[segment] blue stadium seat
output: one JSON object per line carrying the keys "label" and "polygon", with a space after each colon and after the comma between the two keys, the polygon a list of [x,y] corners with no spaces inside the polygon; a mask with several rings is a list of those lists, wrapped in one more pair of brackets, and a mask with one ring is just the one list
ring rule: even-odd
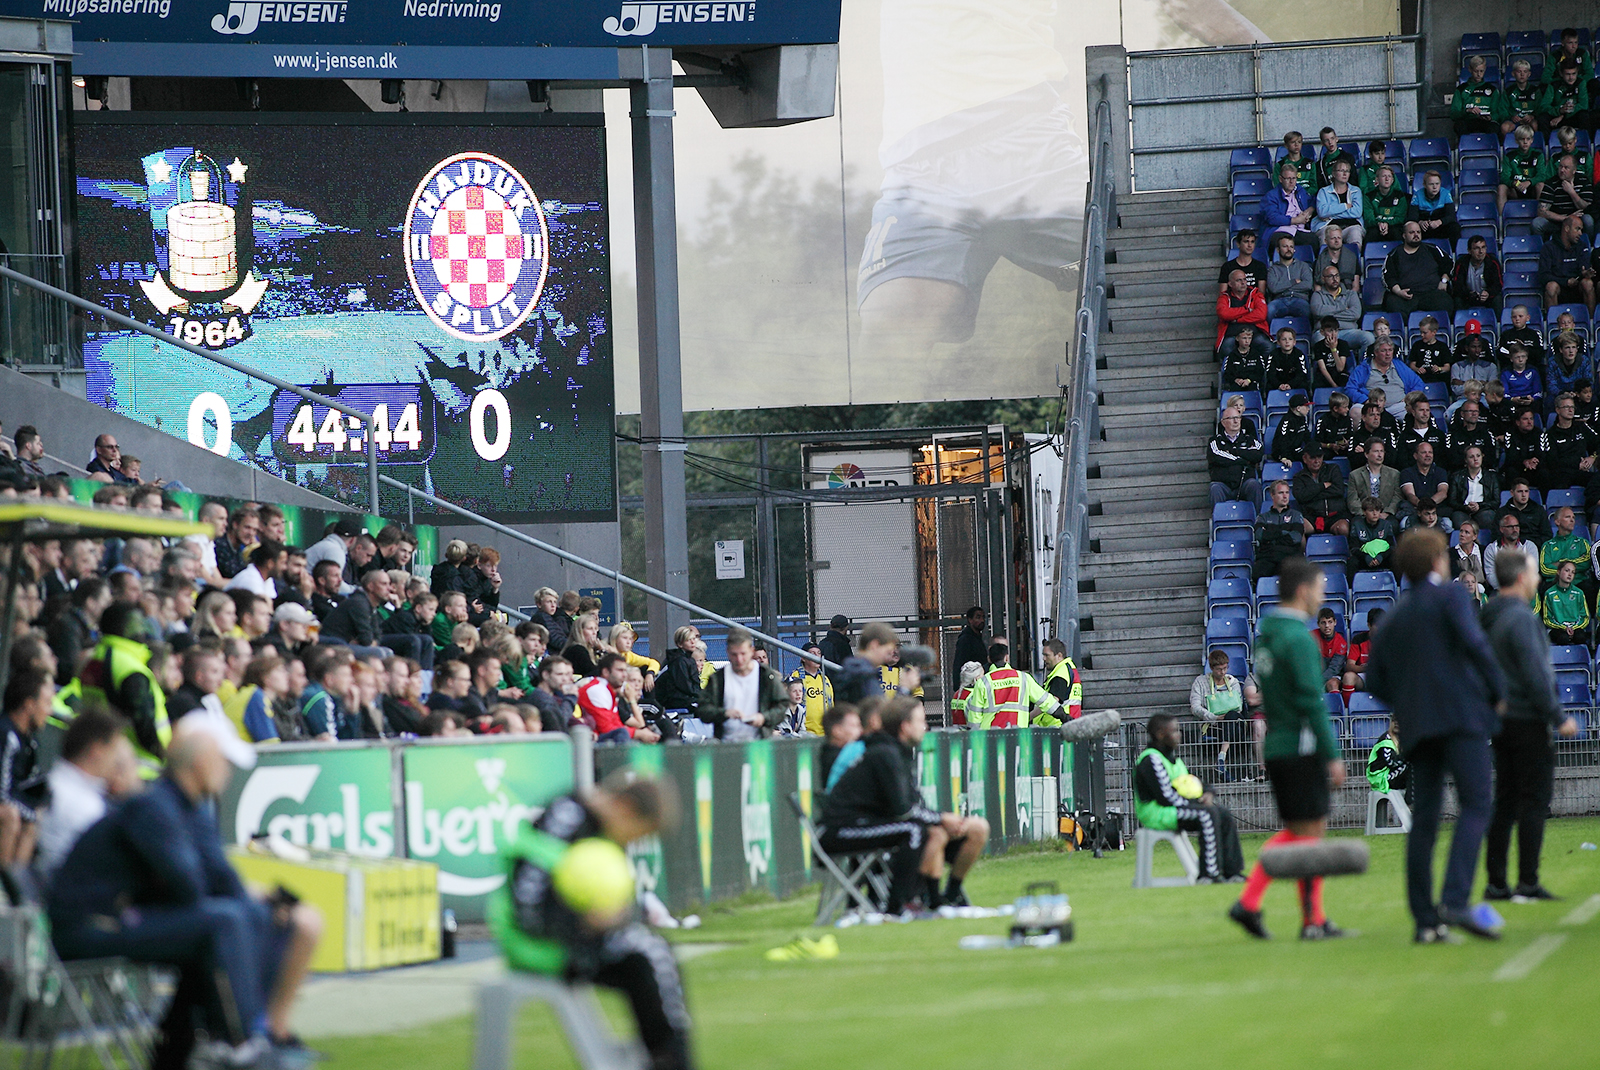
{"label": "blue stadium seat", "polygon": [[1388,256],[1401,243],[1389,241],[1371,241],[1366,243],[1363,250],[1363,256],[1369,266],[1376,261],[1380,265]]}
{"label": "blue stadium seat", "polygon": [[1261,221],[1259,215],[1251,215],[1238,214],[1230,215],[1228,229],[1230,251],[1236,248],[1236,235],[1240,232],[1247,229],[1260,233],[1261,227]]}
{"label": "blue stadium seat", "polygon": [[1408,149],[1409,164],[1414,169],[1420,164],[1442,164],[1447,170],[1451,163],[1451,153],[1448,141],[1442,138],[1415,138],[1410,141]]}
{"label": "blue stadium seat", "polygon": [[1580,488],[1559,488],[1548,491],[1545,496],[1545,506],[1550,509],[1566,506],[1579,510],[1584,509],[1584,491]]}
{"label": "blue stadium seat", "polygon": [[1319,413],[1328,409],[1331,404],[1331,397],[1335,390],[1329,386],[1314,389],[1312,397],[1314,411]]}
{"label": "blue stadium seat", "polygon": [[1255,532],[1256,508],[1251,502],[1221,502],[1211,507],[1211,541],[1216,542],[1220,533],[1226,531],[1242,531],[1247,538]]}
{"label": "blue stadium seat", "polygon": [[1242,174],[1232,178],[1230,202],[1230,214],[1258,215],[1260,200],[1272,187],[1265,175]]}
{"label": "blue stadium seat", "polygon": [[1500,155],[1500,149],[1497,138],[1490,134],[1475,133],[1461,135],[1457,147],[1457,169],[1465,169],[1471,161],[1489,162],[1498,167]]}
{"label": "blue stadium seat", "polygon": [[1288,480],[1293,478],[1293,467],[1279,462],[1268,461],[1263,463],[1261,478],[1264,489],[1270,488],[1271,484],[1279,480]]}
{"label": "blue stadium seat", "polygon": [[[1537,327],[1542,326],[1543,321],[1542,306],[1538,304],[1527,306],[1530,325]],[[1512,313],[1515,306],[1508,302],[1503,309],[1500,318],[1500,324],[1502,328],[1512,327]]]}
{"label": "blue stadium seat", "polygon": [[1269,337],[1275,339],[1278,331],[1283,327],[1287,326],[1294,330],[1297,338],[1307,338],[1311,333],[1311,325],[1308,317],[1298,316],[1286,316],[1275,318],[1269,321]]}
{"label": "blue stadium seat", "polygon": [[1477,207],[1487,207],[1498,212],[1497,191],[1494,187],[1480,188],[1470,189],[1457,189],[1457,198],[1458,208],[1469,205]]}
{"label": "blue stadium seat", "polygon": [[1336,562],[1329,560],[1320,560],[1326,578],[1325,601],[1331,604],[1337,604],[1341,610],[1340,622],[1342,628],[1345,615],[1349,608],[1349,588],[1345,573],[1345,562],[1341,560]]}
{"label": "blue stadium seat", "polygon": [[[1547,37],[1547,53],[1552,52],[1560,46],[1562,30],[1558,28],[1550,31]],[[1578,35],[1578,41],[1580,48],[1588,48],[1590,41],[1590,30],[1586,27],[1577,27]]]}
{"label": "blue stadium seat", "polygon": [[1458,50],[1459,64],[1464,66],[1467,59],[1475,55],[1482,55],[1487,59],[1498,60],[1502,53],[1503,42],[1500,33],[1474,33],[1461,35]]}
{"label": "blue stadium seat", "polygon": [[1339,693],[1325,693],[1324,698],[1330,720],[1337,724],[1342,721],[1345,714],[1345,709],[1342,697]]}
{"label": "blue stadium seat", "polygon": [[1233,149],[1230,156],[1230,176],[1241,174],[1258,173],[1264,176],[1270,176],[1272,160],[1270,152],[1265,147],[1246,147]]}
{"label": "blue stadium seat", "polygon": [[1588,709],[1594,706],[1588,677],[1569,676],[1563,680],[1558,673],[1557,690],[1562,706],[1568,709]]}
{"label": "blue stadium seat", "polygon": [[1225,642],[1232,641],[1241,643],[1247,652],[1251,644],[1252,636],[1250,621],[1246,618],[1230,617],[1218,617],[1210,620],[1206,625],[1205,640],[1208,649],[1213,649]]}
{"label": "blue stadium seat", "polygon": [[1575,645],[1552,645],[1550,649],[1552,663],[1558,671],[1575,668],[1582,669],[1587,675],[1590,667],[1590,655],[1586,646]]}
{"label": "blue stadium seat", "polygon": [[1458,188],[1462,191],[1486,189],[1496,190],[1498,183],[1498,167],[1484,166],[1476,162],[1471,166],[1467,166],[1462,169],[1458,181]]}
{"label": "blue stadium seat", "polygon": [[1224,541],[1213,544],[1210,551],[1208,577],[1213,580],[1225,576],[1238,576],[1245,579],[1249,578],[1253,561],[1253,545],[1247,541]]}
{"label": "blue stadium seat", "polygon": [[[1589,132],[1583,129],[1576,129],[1575,146],[1581,150],[1591,148],[1591,140]],[[1547,144],[1548,151],[1555,152],[1560,146],[1558,131],[1551,131],[1548,137]]]}
{"label": "blue stadium seat", "polygon": [[1504,56],[1508,67],[1518,57],[1542,61],[1550,52],[1544,30],[1511,31],[1504,38]]}
{"label": "blue stadium seat", "polygon": [[1563,313],[1570,313],[1579,327],[1587,330],[1591,319],[1584,304],[1561,304],[1553,306],[1546,310],[1546,322],[1554,324]]}
{"label": "blue stadium seat", "polygon": [[1361,714],[1382,714],[1387,716],[1389,709],[1383,702],[1367,692],[1357,692],[1352,695],[1349,709],[1352,715]]}
{"label": "blue stadium seat", "polygon": [[1230,618],[1250,620],[1251,608],[1245,605],[1234,603],[1226,603],[1224,604],[1209,604],[1207,611],[1207,620]]}
{"label": "blue stadium seat", "polygon": [[1537,217],[1537,202],[1530,200],[1515,200],[1507,202],[1501,214],[1502,222],[1502,234],[1507,237],[1520,234],[1532,234],[1532,220]]}
{"label": "blue stadium seat", "polygon": [[1355,700],[1361,693],[1352,694],[1351,716],[1348,721],[1349,747],[1359,754],[1368,754],[1388,730],[1388,713],[1355,715]]}
{"label": "blue stadium seat", "polygon": [[1207,595],[1208,605],[1214,609],[1218,607],[1231,605],[1244,607],[1247,612],[1253,613],[1254,609],[1251,582],[1249,578],[1225,577],[1208,580]]}
{"label": "blue stadium seat", "polygon": [[1305,547],[1305,556],[1312,561],[1323,562],[1337,562],[1342,566],[1347,560],[1349,555],[1348,542],[1344,536],[1336,535],[1312,535],[1307,537]]}
{"label": "blue stadium seat", "polygon": [[[1449,389],[1448,384],[1437,382],[1424,382],[1424,395],[1434,408],[1443,405],[1448,401]],[[1443,416],[1442,410],[1435,413],[1435,422],[1442,420]]]}
{"label": "blue stadium seat", "polygon": [[1350,635],[1352,639],[1358,634],[1369,629],[1369,611],[1365,609],[1358,609],[1353,612],[1350,621]]}

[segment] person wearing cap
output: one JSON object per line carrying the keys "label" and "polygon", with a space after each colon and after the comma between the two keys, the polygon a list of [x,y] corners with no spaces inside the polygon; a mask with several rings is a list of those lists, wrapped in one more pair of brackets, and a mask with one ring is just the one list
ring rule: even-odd
{"label": "person wearing cap", "polygon": [[[1490,254],[1487,242],[1482,234],[1469,236],[1467,252],[1457,257],[1452,273],[1451,290],[1459,308],[1490,308],[1498,312],[1501,308],[1503,288],[1503,270],[1498,258]],[[1478,330],[1469,333],[1481,334],[1481,325],[1477,319],[1471,319],[1467,327],[1477,326]]]}
{"label": "person wearing cap", "polygon": [[237,1068],[280,1065],[276,1050],[301,1046],[288,1027],[290,1012],[322,930],[318,913],[281,890],[268,903],[252,898],[226,858],[213,804],[225,792],[235,768],[252,769],[257,755],[224,721],[191,715],[174,733],[165,773],[144,792],[134,795],[85,832],[60,864],[47,899],[56,949],[65,961],[117,957],[178,967],[180,980],[151,1059],[153,1068],[185,1067],[196,1045],[198,1020],[212,1040],[200,1057]]}
{"label": "person wearing cap", "polygon": [[305,557],[305,569],[314,577],[317,564],[324,560],[333,560],[338,566],[341,580],[347,565],[350,548],[364,531],[361,521],[352,515],[341,519],[331,525],[324,537],[307,549]]}
{"label": "person wearing cap", "polygon": [[1321,445],[1310,442],[1303,451],[1303,468],[1293,478],[1291,489],[1294,503],[1315,533],[1347,536],[1349,529],[1349,516],[1345,509],[1347,489],[1345,480],[1339,468],[1326,462],[1327,453]]}
{"label": "person wearing cap", "polygon": [[1280,419],[1272,438],[1272,444],[1267,454],[1268,459],[1288,464],[1298,462],[1308,446],[1313,442],[1312,430],[1309,417],[1310,401],[1304,392],[1297,391],[1289,398],[1289,409]]}
{"label": "person wearing cap", "polygon": [[311,635],[311,627],[317,619],[307,608],[294,603],[286,603],[275,610],[273,618],[274,627],[263,640],[265,644],[276,648],[286,657],[299,657],[314,644]]}
{"label": "person wearing cap", "polygon": [[[850,618],[842,614],[836,614],[830,620],[829,629],[818,645],[825,660],[841,666],[852,655],[853,649],[849,636],[851,625]],[[837,683],[839,670],[829,669],[827,675]]]}

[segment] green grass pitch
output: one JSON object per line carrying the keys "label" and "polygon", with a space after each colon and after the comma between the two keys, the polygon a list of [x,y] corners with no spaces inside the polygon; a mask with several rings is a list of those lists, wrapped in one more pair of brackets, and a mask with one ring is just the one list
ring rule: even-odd
{"label": "green grass pitch", "polygon": [[[1096,860],[1084,853],[1020,852],[980,863],[968,885],[975,902],[992,905],[1012,900],[1030,880],[1056,880],[1072,898],[1077,940],[1053,949],[959,951],[961,935],[1005,932],[1006,920],[940,921],[837,930],[841,956],[829,962],[768,963],[761,952],[809,929],[815,895],[709,910],[702,929],[673,935],[678,941],[735,945],[684,964],[699,1063],[705,1070],[799,1070],[1093,1067],[1302,1068],[1316,1067],[1585,1068],[1600,1066],[1600,918],[1583,920],[1587,900],[1600,894],[1600,852],[1580,849],[1582,841],[1600,841],[1600,818],[1551,821],[1544,850],[1544,881],[1564,902],[1499,906],[1508,921],[1503,941],[1415,947],[1403,899],[1403,836],[1373,837],[1370,873],[1328,881],[1325,900],[1330,918],[1360,936],[1316,945],[1298,941],[1298,905],[1292,884],[1276,883],[1264,903],[1271,943],[1251,941],[1223,916],[1239,886],[1133,890],[1133,850]],[[470,1063],[472,1023],[466,1017],[403,1033],[318,1041],[342,1070],[388,1070],[403,1066],[466,1070]],[[575,1065],[548,1010],[531,1006],[519,1024],[516,1067],[549,1070]],[[1177,871],[1168,847],[1157,847],[1157,873]],[[1263,837],[1246,838],[1246,859],[1252,863]],[[607,1003],[615,1021],[625,1020],[620,1003]]]}

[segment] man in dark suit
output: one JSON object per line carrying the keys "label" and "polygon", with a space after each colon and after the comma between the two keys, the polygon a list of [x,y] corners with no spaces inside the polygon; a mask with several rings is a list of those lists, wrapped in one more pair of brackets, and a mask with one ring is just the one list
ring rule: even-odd
{"label": "man in dark suit", "polygon": [[[1396,555],[1396,567],[1412,584],[1375,632],[1366,680],[1367,690],[1392,708],[1404,754],[1413,769],[1415,800],[1406,864],[1408,898],[1419,944],[1451,941],[1450,926],[1493,940],[1499,933],[1469,911],[1468,899],[1491,808],[1491,738],[1500,728],[1496,710],[1506,694],[1503,675],[1479,624],[1475,605],[1460,585],[1449,582],[1448,539],[1438,530],[1414,529],[1402,537]],[[1461,808],[1451,845],[1440,902],[1433,901],[1432,858],[1439,828],[1443,778],[1448,770],[1454,781]]]}

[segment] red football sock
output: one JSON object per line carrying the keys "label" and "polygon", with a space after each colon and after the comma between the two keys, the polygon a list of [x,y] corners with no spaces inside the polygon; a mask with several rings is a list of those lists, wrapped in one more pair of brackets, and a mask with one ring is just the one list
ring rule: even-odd
{"label": "red football sock", "polygon": [[1348,685],[1341,685],[1340,693],[1347,711],[1350,705],[1352,696],[1355,691],[1355,687]]}
{"label": "red football sock", "polygon": [[1308,924],[1319,925],[1326,923],[1327,919],[1323,905],[1323,890],[1324,878],[1320,876],[1310,879],[1310,910]]}
{"label": "red football sock", "polygon": [[[1249,911],[1256,912],[1260,910],[1262,901],[1271,880],[1258,860],[1253,868],[1247,880],[1239,901]],[[1264,849],[1291,842],[1296,838],[1289,830],[1283,829],[1273,836],[1263,845]]]}

